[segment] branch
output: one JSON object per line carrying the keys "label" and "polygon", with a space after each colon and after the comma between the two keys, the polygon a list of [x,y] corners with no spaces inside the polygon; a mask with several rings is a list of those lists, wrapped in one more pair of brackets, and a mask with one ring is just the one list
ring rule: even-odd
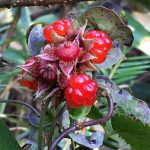
{"label": "branch", "polygon": [[67,135],[72,132],[77,131],[75,130],[80,130],[86,127],[98,124],[103,124],[105,123],[112,117],[113,113],[113,99],[109,91],[106,89],[100,88],[103,90],[105,90],[107,99],[109,104],[108,108],[109,108],[108,112],[106,116],[100,119],[90,120],[92,121],[85,122],[78,124],[72,126],[64,130],[54,141],[49,149],[50,150],[54,150],[57,144]]}
{"label": "branch", "polygon": [[65,4],[78,2],[89,1],[97,1],[95,0],[0,0],[0,8],[6,7],[8,8],[13,7],[17,7],[32,6],[46,6],[56,4],[60,4],[67,3]]}
{"label": "branch", "polygon": [[[1,53],[8,47],[10,42],[10,38],[13,36],[16,26],[21,14],[21,8],[19,8],[16,10],[16,14],[10,28],[8,31],[5,41],[5,42],[1,48],[0,53]],[[0,0],[0,4],[1,2],[1,0]]]}
{"label": "branch", "polygon": [[0,100],[0,103],[13,103],[23,105],[28,108],[32,110],[38,117],[40,116],[39,112],[29,104],[18,100]]}

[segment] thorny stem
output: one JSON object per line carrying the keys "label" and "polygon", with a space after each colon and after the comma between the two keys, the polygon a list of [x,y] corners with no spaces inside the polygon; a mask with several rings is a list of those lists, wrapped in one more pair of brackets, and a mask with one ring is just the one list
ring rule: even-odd
{"label": "thorny stem", "polygon": [[10,28],[8,31],[5,41],[5,42],[1,48],[0,52],[1,54],[4,50],[5,49],[8,47],[10,38],[11,37],[13,36],[16,26],[17,23],[20,17],[21,13],[21,8],[17,8],[15,17],[14,18],[14,19]]}
{"label": "thorny stem", "polygon": [[0,8],[8,7],[7,8],[13,7],[17,7],[30,6],[46,6],[56,4],[62,4],[67,3],[65,4],[70,3],[78,2],[91,1],[97,1],[95,0],[0,0]]}
{"label": "thorny stem", "polygon": [[43,135],[43,128],[45,117],[46,111],[50,102],[50,101],[52,97],[53,95],[54,97],[54,94],[61,88],[55,88],[54,91],[53,89],[49,95],[49,99],[46,100],[44,104],[44,101],[42,105],[42,110],[40,114],[40,122],[38,136],[38,150],[42,150],[42,143],[43,139],[42,141],[43,137],[42,139]]}
{"label": "thorny stem", "polygon": [[11,100],[7,99],[9,100],[0,100],[0,103],[13,103],[23,105],[30,109],[39,117],[40,115],[37,110],[30,105],[30,104],[17,100]]}
{"label": "thorny stem", "polygon": [[107,115],[104,117],[100,119],[90,120],[92,121],[85,122],[78,124],[72,126],[64,130],[54,141],[49,149],[50,150],[54,150],[57,144],[67,135],[72,132],[77,131],[75,130],[80,130],[86,127],[98,124],[102,124],[106,122],[112,117],[113,113],[113,99],[110,93],[107,89],[101,88],[101,89],[106,91],[106,96],[109,104],[108,109],[109,107]]}

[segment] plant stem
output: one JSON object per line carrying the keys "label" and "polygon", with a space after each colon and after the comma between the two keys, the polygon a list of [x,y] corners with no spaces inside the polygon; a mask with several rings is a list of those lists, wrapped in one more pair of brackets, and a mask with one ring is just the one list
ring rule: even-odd
{"label": "plant stem", "polygon": [[110,79],[112,79],[116,71],[120,65],[123,60],[121,59],[114,67],[111,72],[109,76]]}
{"label": "plant stem", "polygon": [[49,99],[46,100],[45,103],[43,102],[41,107],[42,109],[40,115],[40,122],[38,136],[38,150],[42,150],[42,146],[43,136],[43,129],[45,117],[46,112],[50,102],[52,98],[53,95],[54,97],[54,94],[61,88],[56,87],[58,88],[55,88],[54,91],[53,89],[49,95]]}
{"label": "plant stem", "polygon": [[[38,150],[42,150],[42,142],[43,132],[43,128],[45,117],[46,109],[43,109],[40,114],[40,123],[39,127],[38,140]],[[44,107],[43,106],[43,108],[44,108]]]}

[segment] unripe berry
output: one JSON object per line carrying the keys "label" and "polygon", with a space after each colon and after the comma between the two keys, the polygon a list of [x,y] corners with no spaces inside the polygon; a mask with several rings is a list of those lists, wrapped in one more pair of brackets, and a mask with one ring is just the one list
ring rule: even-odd
{"label": "unripe berry", "polygon": [[58,57],[60,60],[65,61],[72,61],[76,59],[80,54],[80,48],[72,43],[63,43],[65,44],[60,44],[54,51],[54,55]]}
{"label": "unripe berry", "polygon": [[65,96],[67,103],[69,107],[76,108],[82,106],[92,106],[96,100],[96,95],[98,88],[98,84],[89,76],[85,74],[81,74],[79,75],[74,75],[70,77],[70,81],[69,85],[66,89],[65,92]]}

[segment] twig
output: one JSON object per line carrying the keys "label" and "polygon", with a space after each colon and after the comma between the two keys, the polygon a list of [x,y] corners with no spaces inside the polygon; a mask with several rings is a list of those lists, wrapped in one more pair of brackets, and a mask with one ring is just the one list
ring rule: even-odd
{"label": "twig", "polygon": [[0,103],[13,103],[23,105],[30,109],[39,117],[40,115],[38,111],[29,104],[18,100],[8,100],[10,99],[6,100],[1,100],[0,98]]}
{"label": "twig", "polygon": [[[15,17],[14,18],[14,19],[10,28],[8,31],[5,41],[5,42],[1,48],[0,53],[1,53],[8,47],[10,39],[13,35],[18,21],[20,17],[21,13],[21,8],[17,8]],[[0,0],[0,4],[1,2],[1,0]]]}
{"label": "twig", "polygon": [[16,7],[31,6],[46,6],[56,4],[71,3],[77,2],[92,1],[97,1],[95,0],[0,0],[0,8],[6,7],[8,8],[12,7]]}
{"label": "twig", "polygon": [[72,132],[77,131],[75,130],[80,130],[86,127],[98,124],[102,124],[106,122],[112,117],[113,113],[113,99],[111,95],[107,89],[105,89],[101,88],[101,89],[106,91],[107,98],[109,105],[108,109],[109,108],[108,112],[106,116],[100,119],[90,120],[92,121],[85,122],[78,124],[72,126],[64,130],[54,141],[49,149],[50,150],[54,150],[57,144],[67,135]]}

